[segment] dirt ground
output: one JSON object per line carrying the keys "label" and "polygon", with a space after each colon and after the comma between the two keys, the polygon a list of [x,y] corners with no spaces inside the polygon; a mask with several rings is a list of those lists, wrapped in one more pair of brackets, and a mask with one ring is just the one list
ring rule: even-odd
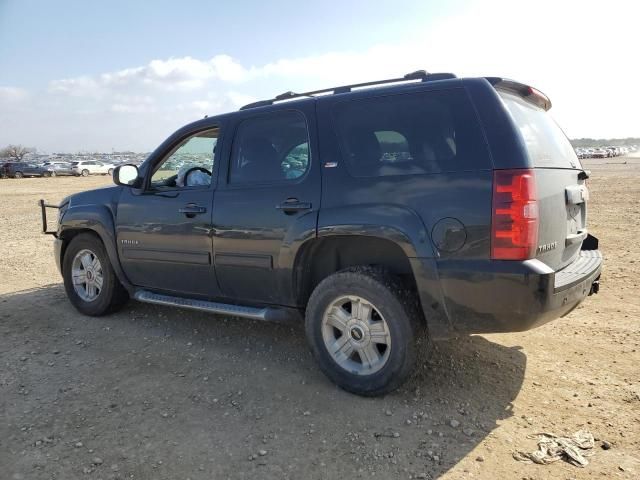
{"label": "dirt ground", "polygon": [[[77,313],[66,299],[52,255],[50,237],[40,234],[39,197],[55,203],[69,193],[108,184],[106,177],[0,180],[0,462],[0,479],[235,479],[430,478],[535,479],[640,478],[640,158],[584,161],[591,172],[590,231],[599,238],[606,260],[600,294],[590,298],[568,316],[527,333],[477,336],[439,344],[435,354],[402,389],[383,398],[365,399],[340,391],[319,372],[306,346],[302,329],[130,303],[122,312],[106,318],[88,318]],[[511,457],[516,449],[533,450],[536,442],[526,436],[539,432],[568,434],[587,428],[598,440],[588,467],[578,468],[561,461],[547,466],[519,463]],[[602,441],[610,442],[611,449],[602,449]]]}

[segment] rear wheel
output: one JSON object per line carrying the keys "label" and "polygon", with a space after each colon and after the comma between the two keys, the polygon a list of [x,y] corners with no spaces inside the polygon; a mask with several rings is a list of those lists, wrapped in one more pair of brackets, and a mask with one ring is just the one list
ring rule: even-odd
{"label": "rear wheel", "polygon": [[63,276],[66,293],[73,305],[83,314],[94,316],[99,316],[118,311],[128,300],[128,293],[120,283],[111,265],[102,241],[95,234],[83,233],[73,238],[66,250],[63,261]]}
{"label": "rear wheel", "polygon": [[23,173],[19,171],[18,171],[14,173],[14,178],[21,179],[19,178],[23,178]]}
{"label": "rear wheel", "polygon": [[81,174],[83,177],[87,177],[89,175],[89,171],[87,169],[83,169],[81,173]]}
{"label": "rear wheel", "polygon": [[51,172],[44,172],[43,175],[43,177],[50,177],[52,176]]}
{"label": "rear wheel", "polygon": [[418,322],[419,315],[414,297],[406,291],[397,279],[386,272],[368,267],[356,267],[333,274],[321,282],[314,291],[308,303],[306,315],[306,334],[313,353],[322,371],[341,388],[356,394],[367,396],[381,395],[397,389],[413,371],[416,353],[416,342],[422,332]]}

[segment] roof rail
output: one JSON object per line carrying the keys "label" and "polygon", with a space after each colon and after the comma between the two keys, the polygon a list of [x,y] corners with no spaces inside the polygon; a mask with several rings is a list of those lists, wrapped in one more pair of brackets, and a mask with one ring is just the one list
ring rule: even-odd
{"label": "roof rail", "polygon": [[424,70],[418,70],[407,74],[402,77],[375,81],[347,85],[299,93],[288,91],[278,95],[272,99],[258,101],[242,106],[239,110],[244,110],[259,107],[271,105],[277,102],[297,98],[315,96],[321,94],[333,94],[346,93],[358,88],[395,83],[414,81],[418,80],[424,82],[457,78],[453,73],[429,73]]}

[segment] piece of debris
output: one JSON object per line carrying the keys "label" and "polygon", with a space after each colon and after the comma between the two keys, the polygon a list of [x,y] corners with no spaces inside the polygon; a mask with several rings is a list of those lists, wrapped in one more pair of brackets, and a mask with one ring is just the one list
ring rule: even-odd
{"label": "piece of debris", "polygon": [[563,459],[575,466],[582,467],[588,466],[588,461],[586,457],[593,456],[594,438],[592,434],[584,429],[576,432],[570,437],[559,437],[551,433],[540,433],[528,436],[526,438],[537,439],[538,443],[538,450],[531,452],[527,452],[517,451],[513,453],[513,458],[518,461],[546,465],[557,461]]}

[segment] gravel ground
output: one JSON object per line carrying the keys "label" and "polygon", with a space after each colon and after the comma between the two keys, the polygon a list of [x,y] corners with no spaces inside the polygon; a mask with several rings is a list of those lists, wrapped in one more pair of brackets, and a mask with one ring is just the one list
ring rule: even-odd
{"label": "gravel ground", "polygon": [[[80,316],[66,299],[51,253],[51,237],[39,234],[40,221],[36,200],[42,197],[54,202],[70,193],[110,183],[105,177],[0,180],[0,243],[4,255],[0,268],[0,479],[177,479],[268,478],[317,479],[348,478],[472,478],[539,479],[638,478],[640,474],[640,302],[639,298],[640,250],[640,159],[584,161],[591,170],[590,230],[599,238],[607,261],[600,292],[565,318],[526,333],[476,336],[438,344],[437,351],[402,389],[383,398],[365,399],[340,391],[318,371],[305,344],[302,328],[225,318],[131,302],[122,312],[102,319]],[[561,461],[547,466],[522,464],[511,458],[515,449],[533,450],[536,442],[526,437],[537,432],[568,434],[587,428],[598,439],[591,463],[583,470]]]}

